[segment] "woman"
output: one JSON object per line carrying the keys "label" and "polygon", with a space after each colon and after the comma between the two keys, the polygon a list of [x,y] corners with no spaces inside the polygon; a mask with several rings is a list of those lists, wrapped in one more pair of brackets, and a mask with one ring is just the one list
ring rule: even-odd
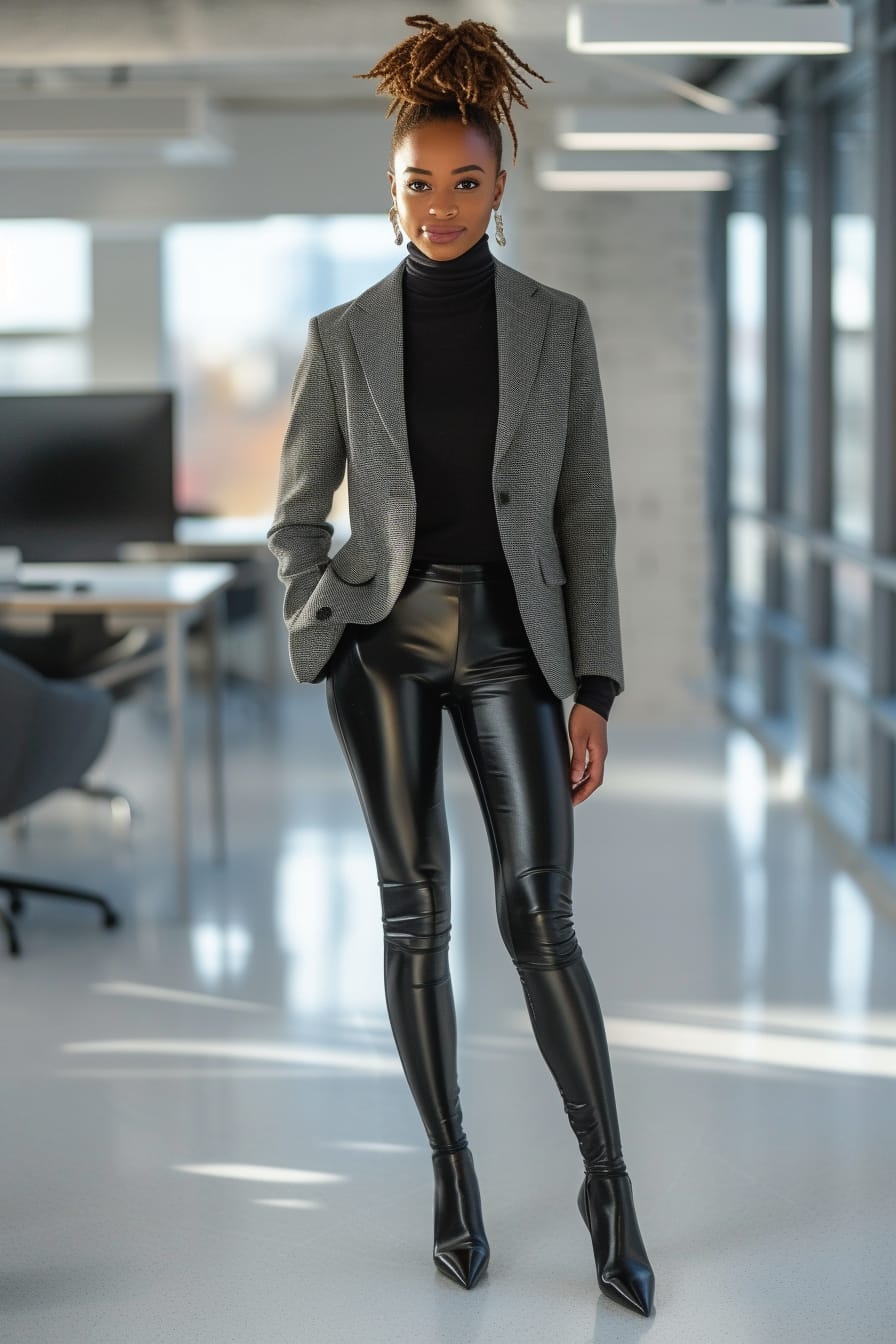
{"label": "woman", "polygon": [[[602,395],[591,325],[581,299],[543,285],[496,260],[487,247],[490,211],[502,245],[501,114],[511,128],[510,97],[526,105],[509,62],[523,64],[487,24],[466,20],[453,29],[423,14],[405,21],[422,32],[397,45],[365,77],[379,76],[398,107],[388,170],[396,244],[408,233],[407,255],[393,272],[353,300],[314,316],[294,383],[270,545],[278,559],[293,670],[298,681],[325,681],[329,713],[362,806],[376,861],[382,908],[386,1002],[397,1049],[430,1144],[434,1173],[434,1262],[443,1273],[470,1289],[490,1259],[476,1175],[461,1112],[456,1064],[456,1021],[448,955],[450,930],[449,847],[441,777],[442,709],[449,713],[486,822],[493,861],[500,932],[520,977],[538,1046],[556,1080],[586,1168],[577,1203],[591,1236],[600,1289],[615,1300],[648,1316],[653,1302],[654,1276],[640,1234],[622,1151],[603,1019],[572,921],[573,809],[602,782],[608,709],[623,683],[614,552],[615,520]],[[328,515],[346,467],[353,535],[331,560]],[[572,709],[567,742],[561,698],[576,693]]]}

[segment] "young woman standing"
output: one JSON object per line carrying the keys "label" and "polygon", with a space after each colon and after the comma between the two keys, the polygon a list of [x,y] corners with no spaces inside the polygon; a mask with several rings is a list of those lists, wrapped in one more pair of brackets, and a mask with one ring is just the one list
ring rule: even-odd
{"label": "young woman standing", "polygon": [[[646,1316],[653,1306],[654,1278],[639,1229],[622,1150],[604,1025],[597,995],[572,923],[573,809],[602,783],[609,706],[624,686],[614,556],[615,520],[603,401],[591,324],[582,300],[524,275],[492,257],[486,231],[493,210],[498,245],[504,242],[500,205],[506,182],[499,120],[506,120],[517,148],[509,101],[526,105],[511,63],[526,67],[489,25],[466,20],[453,29],[424,14],[405,20],[422,31],[393,47],[363,78],[378,76],[397,110],[388,172],[396,243],[408,235],[406,255],[392,273],[353,300],[314,316],[295,381],[269,546],[278,558],[293,668],[298,681],[325,681],[329,714],[361,803],[376,862],[382,909],[386,1003],[397,1049],[431,1148],[434,1176],[434,1263],[467,1289],[477,1282],[489,1260],[479,1189],[459,1101],[455,1007],[449,966],[450,858],[441,771],[443,709],[448,710],[486,822],[493,863],[499,930],[520,978],[538,1047],[555,1079],[585,1164],[577,1204],[590,1233],[601,1291]],[[332,498],[347,467],[351,539],[330,558]],[[574,693],[567,740],[561,699]]]}

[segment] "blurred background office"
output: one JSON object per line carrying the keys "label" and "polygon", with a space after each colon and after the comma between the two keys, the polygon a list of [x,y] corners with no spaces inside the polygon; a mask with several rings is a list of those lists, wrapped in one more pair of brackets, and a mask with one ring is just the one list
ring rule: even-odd
{"label": "blurred background office", "polygon": [[[145,1341],[628,1338],[633,1325],[597,1296],[589,1245],[574,1206],[578,1155],[530,1032],[515,972],[499,940],[485,826],[446,719],[444,770],[453,854],[452,968],[460,1029],[462,1095],[493,1252],[485,1289],[461,1295],[432,1269],[430,1161],[384,1014],[379,897],[366,829],[319,685],[296,685],[290,670],[274,561],[265,547],[293,378],[311,315],[354,297],[401,261],[389,219],[387,100],[358,74],[411,32],[396,3],[41,2],[0,8],[0,884],[0,1113],[4,1118],[3,1306],[16,1341]],[[583,4],[487,1],[440,5],[439,20],[483,19],[544,76],[514,118],[521,144],[515,166],[506,129],[503,262],[586,300],[595,330],[610,432],[626,688],[611,710],[605,784],[576,813],[576,921],[606,1013],[627,1153],[657,1279],[657,1337],[665,1341],[883,1340],[896,1299],[887,1261],[896,1011],[896,1]],[[334,551],[350,532],[344,481],[333,502]]]}

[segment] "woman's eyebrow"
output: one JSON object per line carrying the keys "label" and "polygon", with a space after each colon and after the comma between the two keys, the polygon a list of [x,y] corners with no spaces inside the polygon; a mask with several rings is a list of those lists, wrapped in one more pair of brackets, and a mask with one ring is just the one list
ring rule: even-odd
{"label": "woman's eyebrow", "polygon": [[[480,165],[470,164],[451,170],[455,174],[468,171],[475,169],[479,171],[485,171]],[[412,172],[425,175],[432,175],[431,171],[420,168],[412,167],[406,167],[404,172]]]}

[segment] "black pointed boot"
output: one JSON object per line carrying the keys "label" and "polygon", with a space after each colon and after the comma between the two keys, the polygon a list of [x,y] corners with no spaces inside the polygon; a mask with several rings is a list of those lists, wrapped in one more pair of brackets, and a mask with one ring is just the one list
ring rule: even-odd
{"label": "black pointed boot", "polygon": [[600,1291],[611,1299],[646,1316],[650,1315],[653,1305],[655,1283],[654,1276],[641,1235],[634,1206],[630,1179],[627,1173],[604,1175],[586,1173],[578,1195],[578,1207],[591,1235]]}
{"label": "black pointed boot", "polygon": [[653,1305],[654,1277],[637,1222],[631,1186],[622,1152],[611,1067],[604,1024],[596,991],[581,950],[568,923],[562,926],[570,939],[563,959],[543,967],[532,960],[517,963],[537,1044],[558,1085],[570,1125],[578,1141],[585,1166],[585,1178],[578,1197],[579,1208],[591,1235],[600,1290],[610,1298],[648,1316]]}
{"label": "black pointed boot", "polygon": [[432,1152],[434,1179],[434,1261],[439,1270],[464,1287],[471,1288],[485,1269],[490,1252],[484,1230],[478,1184],[463,1124],[456,1059],[457,1049],[456,1016],[449,962],[450,908],[447,883],[431,878],[422,881],[403,883],[380,881],[383,905],[385,986],[389,1017],[404,1072],[421,1117]]}
{"label": "black pointed boot", "polygon": [[478,1182],[470,1149],[466,1147],[455,1152],[432,1154],[435,1185],[434,1194],[434,1238],[433,1259],[438,1269],[448,1277],[468,1289],[473,1287],[487,1267],[491,1251],[484,1230]]}

